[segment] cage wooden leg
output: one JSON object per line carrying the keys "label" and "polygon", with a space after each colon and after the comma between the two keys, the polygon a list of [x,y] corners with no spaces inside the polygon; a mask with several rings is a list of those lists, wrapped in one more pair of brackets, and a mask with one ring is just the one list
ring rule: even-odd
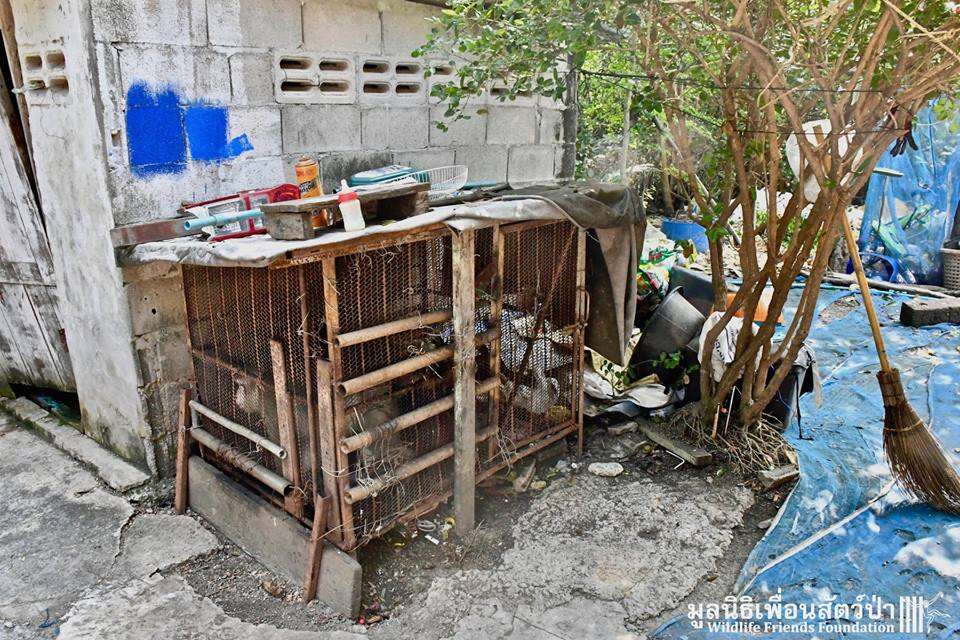
{"label": "cage wooden leg", "polygon": [[576,278],[577,306],[576,319],[577,327],[576,354],[577,364],[575,384],[575,414],[577,421],[578,439],[577,443],[578,457],[582,457],[584,436],[583,429],[583,418],[584,412],[583,391],[584,385],[583,378],[585,347],[585,329],[589,307],[586,286],[586,230],[577,227],[577,265]]}
{"label": "cage wooden leg", "polygon": [[189,503],[188,488],[189,460],[191,440],[190,432],[191,422],[191,416],[189,406],[191,395],[191,389],[182,389],[179,407],[179,420],[177,436],[177,443],[175,489],[175,511],[179,514],[184,514]]}
{"label": "cage wooden leg", "polygon": [[474,529],[475,518],[476,432],[476,402],[475,383],[476,361],[475,330],[475,287],[474,278],[475,234],[471,229],[453,237],[453,310],[455,383],[454,396],[454,508],[457,534],[464,536]]}
{"label": "cage wooden leg", "polygon": [[315,512],[312,527],[307,570],[304,583],[303,603],[307,603],[313,600],[316,596],[322,560],[329,508],[332,501],[331,497],[326,497],[315,503]]}
{"label": "cage wooden leg", "polygon": [[283,472],[294,488],[293,492],[285,498],[285,509],[299,519],[303,516],[304,497],[301,484],[300,461],[292,398],[287,389],[287,373],[285,367],[286,360],[284,346],[277,340],[271,340],[270,345],[274,386],[277,410],[277,418],[281,445],[289,453],[283,460]]}
{"label": "cage wooden leg", "polygon": [[338,467],[336,452],[338,448],[335,438],[334,415],[332,395],[330,362],[323,360],[318,360],[316,365],[317,375],[317,417],[319,428],[318,436],[320,441],[321,469],[323,480],[324,495],[328,500],[328,518],[334,525],[337,530],[337,540],[342,539],[339,526],[342,520],[340,513],[337,478],[335,474]]}
{"label": "cage wooden leg", "polygon": [[[492,242],[493,246],[492,259],[495,265],[495,280],[492,289],[492,299],[490,303],[490,320],[491,328],[497,328],[497,338],[489,345],[489,360],[490,376],[498,382],[490,392],[488,410],[488,422],[499,426],[500,414],[500,372],[502,333],[502,328],[504,257],[504,236],[499,225],[495,225],[492,230],[493,235]],[[487,458],[489,462],[496,456],[500,438],[492,436],[487,443]]]}
{"label": "cage wooden leg", "polygon": [[[333,400],[334,441],[338,442],[342,439],[346,430],[346,413],[344,393],[338,389],[339,383],[343,381],[341,355],[341,350],[335,338],[340,334],[339,309],[335,257],[323,259],[325,312],[327,328]],[[354,530],[352,508],[346,501],[346,493],[349,483],[349,462],[348,455],[341,452],[339,447],[335,447],[337,491],[337,498],[340,502],[340,512],[341,516],[340,531],[342,535],[341,546],[349,550],[356,546],[356,535]]]}
{"label": "cage wooden leg", "polygon": [[315,499],[319,491],[318,485],[320,476],[319,443],[319,432],[315,389],[312,378],[314,357],[311,352],[312,342],[312,321],[307,290],[305,268],[301,265],[298,269],[298,279],[300,295],[301,327],[303,356],[305,397],[307,408],[307,427],[311,469],[310,477],[311,499]]}

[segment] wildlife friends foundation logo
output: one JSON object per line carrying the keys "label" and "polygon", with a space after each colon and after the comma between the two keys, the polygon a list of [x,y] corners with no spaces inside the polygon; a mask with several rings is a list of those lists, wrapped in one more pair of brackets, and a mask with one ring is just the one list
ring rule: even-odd
{"label": "wildlife friends foundation logo", "polygon": [[831,596],[813,603],[783,603],[781,589],[777,593],[764,601],[755,601],[749,596],[727,596],[721,605],[716,603],[689,605],[687,616],[693,628],[713,633],[750,634],[788,633],[809,634],[828,634],[833,637],[855,634],[881,635],[890,634],[927,634],[931,629],[930,624],[937,618],[948,619],[950,615],[936,608],[943,595],[939,594],[929,599],[922,596],[900,596],[896,602],[886,600],[880,596],[859,594],[851,603],[837,602],[838,596]]}

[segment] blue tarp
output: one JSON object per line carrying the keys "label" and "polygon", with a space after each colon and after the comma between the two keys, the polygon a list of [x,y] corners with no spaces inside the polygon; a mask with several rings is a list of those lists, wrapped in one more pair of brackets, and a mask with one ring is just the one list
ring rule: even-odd
{"label": "blue tarp", "polygon": [[938,284],[942,281],[942,264],[940,249],[950,232],[960,196],[960,111],[940,119],[934,106],[922,109],[913,120],[913,133],[918,149],[908,146],[902,155],[892,156],[889,150],[880,159],[877,166],[903,173],[902,177],[885,176],[882,172],[874,172],[869,182],[859,243],[861,250],[881,254],[896,261],[899,268],[898,281]]}
{"label": "blue tarp", "polygon": [[[777,626],[760,626],[755,637],[798,638],[960,638],[960,519],[911,502],[894,486],[882,447],[882,404],[876,378],[878,363],[862,303],[846,316],[829,322],[817,319],[808,340],[816,351],[823,380],[823,404],[817,408],[810,393],[801,399],[802,436],[795,421],[784,435],[797,450],[801,476],[774,523],[747,559],[736,584],[736,594],[770,605],[776,601],[819,608],[808,630],[779,631]],[[902,372],[905,389],[914,408],[931,426],[954,464],[960,467],[960,328],[950,324],[916,329],[897,324],[901,295],[875,296],[891,358]],[[745,632],[723,633],[696,626],[687,616],[681,616],[658,628],[654,638],[745,637]],[[864,615],[863,626],[870,622],[892,625],[880,633],[872,627],[850,627],[858,616],[836,605],[877,604],[886,617],[876,620]],[[847,290],[825,288],[821,293],[818,312],[844,296],[860,296]],[[924,614],[900,620],[900,611],[920,606]],[[800,290],[794,290],[790,299],[795,306]],[[920,624],[924,634],[907,633]]]}

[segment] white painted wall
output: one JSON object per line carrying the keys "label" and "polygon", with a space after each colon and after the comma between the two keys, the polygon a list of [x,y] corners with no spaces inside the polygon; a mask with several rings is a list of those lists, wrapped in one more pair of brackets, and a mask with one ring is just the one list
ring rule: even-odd
{"label": "white painted wall", "polygon": [[[561,145],[560,112],[552,102],[529,97],[507,105],[487,97],[475,101],[475,116],[442,132],[430,123],[444,112],[428,96],[430,82],[422,74],[424,62],[408,55],[423,41],[437,8],[396,0],[13,0],[20,47],[63,40],[70,89],[62,103],[48,90],[27,93],[40,182],[65,302],[65,322],[86,424],[93,435],[129,457],[162,470],[168,466],[178,388],[191,374],[183,336],[182,286],[177,268],[118,271],[107,235],[111,226],[175,215],[179,204],[293,180],[293,164],[304,154],[318,156],[327,188],[354,171],[395,162],[426,168],[455,163],[468,165],[471,179],[526,181],[552,179],[558,170]],[[198,161],[192,125],[160,135],[151,129],[164,112],[138,106],[130,98],[139,86],[152,97],[175,95],[171,103],[185,114],[223,112],[228,122],[224,140],[236,142],[238,153]],[[174,171],[152,171],[139,160],[156,149],[144,143],[145,132],[169,144],[179,134],[186,153]],[[287,68],[299,59],[303,68]]]}

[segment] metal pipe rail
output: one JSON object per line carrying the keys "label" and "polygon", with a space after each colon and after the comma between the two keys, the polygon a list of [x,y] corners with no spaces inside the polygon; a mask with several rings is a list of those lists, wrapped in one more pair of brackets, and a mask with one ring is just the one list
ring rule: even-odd
{"label": "metal pipe rail", "polygon": [[197,401],[191,400],[189,404],[193,417],[194,427],[199,427],[199,422],[196,418],[196,413],[201,414],[223,427],[251,441],[281,460],[286,459],[288,454],[286,449],[261,435],[223,416]]}

